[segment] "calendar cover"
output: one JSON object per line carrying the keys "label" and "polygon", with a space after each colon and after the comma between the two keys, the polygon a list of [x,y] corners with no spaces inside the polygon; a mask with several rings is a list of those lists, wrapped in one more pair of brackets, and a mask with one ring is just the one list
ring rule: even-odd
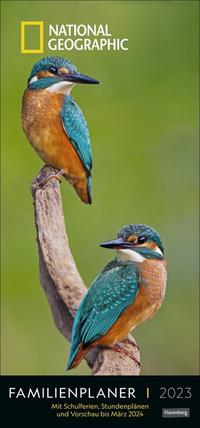
{"label": "calendar cover", "polygon": [[1,88],[2,160],[1,167],[2,189],[1,207],[2,219],[1,240],[2,244],[1,329],[1,370],[3,427],[7,428],[75,426],[85,422],[89,425],[104,424],[147,427],[150,419],[154,426],[193,427],[197,409],[197,384],[199,371],[198,328],[199,307],[198,284],[198,201],[199,13],[199,1],[32,1],[1,1]]}

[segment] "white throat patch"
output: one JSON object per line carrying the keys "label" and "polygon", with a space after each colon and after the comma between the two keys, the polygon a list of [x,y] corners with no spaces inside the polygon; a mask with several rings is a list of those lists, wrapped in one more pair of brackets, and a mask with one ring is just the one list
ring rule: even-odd
{"label": "white throat patch", "polygon": [[135,251],[126,249],[121,249],[117,250],[117,259],[120,261],[132,261],[138,263],[142,263],[145,259],[145,257],[144,257]]}
{"label": "white throat patch", "polygon": [[156,247],[152,250],[158,253],[163,256],[163,254],[159,247]]}
{"label": "white throat patch", "polygon": [[48,87],[47,90],[49,92],[59,93],[67,95],[69,95],[72,89],[75,85],[75,83],[70,82],[66,81],[62,81],[57,83],[56,83]]}
{"label": "white throat patch", "polygon": [[39,77],[35,76],[34,77],[33,76],[29,82],[29,84],[31,84],[39,79],[37,78]]}

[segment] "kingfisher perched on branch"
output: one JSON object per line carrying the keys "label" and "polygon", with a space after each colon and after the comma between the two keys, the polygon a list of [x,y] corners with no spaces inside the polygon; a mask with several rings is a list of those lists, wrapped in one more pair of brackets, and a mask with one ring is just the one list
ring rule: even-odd
{"label": "kingfisher perched on branch", "polygon": [[24,92],[22,106],[22,126],[29,141],[38,154],[46,164],[61,170],[55,177],[64,176],[73,186],[84,203],[92,203],[91,190],[91,179],[92,157],[89,133],[86,121],[81,110],[70,95],[71,90],[77,83],[88,84],[98,84],[99,81],[83,74],[79,73],[74,65],[68,60],[58,57],[49,56],[39,61],[34,65],[29,78],[27,88]]}
{"label": "kingfisher perched on branch", "polygon": [[[68,369],[75,368],[90,350],[98,345],[105,347],[112,347],[111,349],[119,352],[120,348],[116,343],[123,340],[129,332],[137,327],[140,323],[151,318],[159,309],[163,301],[165,293],[167,276],[166,265],[166,261],[164,258],[164,250],[160,236],[153,228],[143,224],[132,224],[124,227],[120,230],[116,239],[102,243],[100,246],[117,251],[117,257],[111,261],[95,279],[84,298],[82,299],[74,320],[69,360],[67,364]],[[124,352],[122,348],[120,352]]]}

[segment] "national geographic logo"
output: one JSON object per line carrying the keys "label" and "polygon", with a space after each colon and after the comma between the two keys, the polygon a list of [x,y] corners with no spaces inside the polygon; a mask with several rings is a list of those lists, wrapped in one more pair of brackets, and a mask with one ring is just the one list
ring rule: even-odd
{"label": "national geographic logo", "polygon": [[[69,51],[73,50],[84,51],[101,51],[105,50],[110,51],[128,51],[128,38],[121,38],[113,37],[110,31],[108,24],[93,25],[91,24],[68,24],[54,25],[50,24],[48,27],[48,39],[46,48],[51,51]],[[44,53],[44,21],[21,21],[21,53],[25,54]],[[39,39],[39,46],[33,49],[31,46],[27,46],[26,37],[27,31],[31,31],[34,27],[38,27]]]}
{"label": "national geographic logo", "polygon": [[[21,53],[26,54],[43,53],[44,51],[44,22],[42,21],[22,21],[21,24]],[[38,48],[34,49],[32,49],[26,45],[26,33],[27,27],[38,27],[39,35],[39,44]]]}

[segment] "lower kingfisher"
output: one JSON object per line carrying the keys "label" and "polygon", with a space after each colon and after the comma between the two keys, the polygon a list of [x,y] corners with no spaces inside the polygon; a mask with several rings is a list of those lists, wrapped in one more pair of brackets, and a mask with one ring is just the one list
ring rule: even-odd
{"label": "lower kingfisher", "polygon": [[93,84],[98,84],[99,81],[88,76],[79,73],[74,65],[68,60],[58,57],[49,56],[39,61],[34,65],[28,80],[28,86],[23,95],[22,108],[22,123],[24,131],[30,143],[45,163],[56,168],[61,170],[59,174],[64,176],[73,186],[83,202],[91,204],[92,200],[91,193],[91,179],[92,157],[89,133],[86,121],[81,110],[70,95],[71,90],[76,83]]}
{"label": "lower kingfisher", "polygon": [[69,360],[67,364],[67,369],[75,368],[90,350],[98,345],[105,347],[113,346],[112,350],[119,352],[119,347],[115,346],[117,342],[123,340],[129,332],[137,327],[140,323],[151,318],[159,309],[163,301],[165,293],[167,277],[166,262],[164,258],[164,250],[160,236],[153,228],[143,224],[132,224],[123,227],[118,234],[117,239],[102,243],[100,246],[111,249],[117,250],[117,257],[107,264],[101,273],[96,277],[84,298],[82,300],[75,316],[73,327]]}

